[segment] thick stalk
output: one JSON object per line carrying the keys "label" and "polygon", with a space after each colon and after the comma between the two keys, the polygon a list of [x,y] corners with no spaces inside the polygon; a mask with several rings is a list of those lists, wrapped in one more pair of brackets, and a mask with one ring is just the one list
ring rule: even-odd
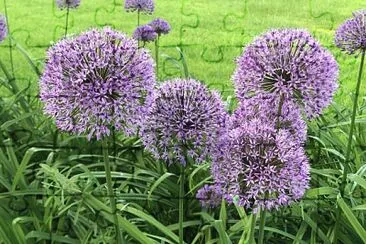
{"label": "thick stalk", "polygon": [[249,243],[255,243],[254,232],[255,234],[256,219],[257,215],[253,213],[252,216],[251,226],[249,239]]}
{"label": "thick stalk", "polygon": [[[348,164],[350,160],[351,151],[352,147],[352,143],[355,125],[355,120],[357,111],[359,92],[361,84],[361,80],[362,76],[366,50],[364,49],[362,50],[361,59],[361,64],[360,62],[358,77],[356,87],[355,94],[353,102],[353,107],[351,119],[350,131],[348,136],[348,140],[343,170],[342,181],[340,187],[340,193],[343,198],[344,194],[346,184],[347,176],[349,169],[350,168]],[[340,207],[338,206],[336,214],[336,221],[334,231],[334,242],[337,243],[337,236],[341,213]]]}
{"label": "thick stalk", "polygon": [[116,232],[117,240],[117,244],[122,243],[122,237],[118,222],[118,219],[116,211],[116,202],[114,196],[114,192],[112,186],[112,181],[110,165],[108,150],[108,144],[107,139],[103,139],[103,154],[105,169],[107,186],[108,190],[108,193],[110,201],[112,213],[114,217],[115,228]]}
{"label": "thick stalk", "polygon": [[67,6],[66,20],[65,27],[65,32],[64,37],[66,38],[68,30],[69,15],[69,9],[70,11],[69,6]]}
{"label": "thick stalk", "polygon": [[184,236],[183,226],[184,216],[184,194],[185,196],[184,189],[184,185],[185,177],[184,166],[181,166],[180,184],[179,199],[179,244],[183,244],[184,242],[183,238]]}
{"label": "thick stalk", "polygon": [[259,231],[258,244],[263,244],[264,238],[264,232],[265,222],[266,214],[266,210],[265,208],[261,208],[260,213],[260,218]]}
{"label": "thick stalk", "polygon": [[155,54],[156,68],[156,72],[157,78],[159,81],[159,36],[160,38],[159,34],[157,38],[155,41]]}

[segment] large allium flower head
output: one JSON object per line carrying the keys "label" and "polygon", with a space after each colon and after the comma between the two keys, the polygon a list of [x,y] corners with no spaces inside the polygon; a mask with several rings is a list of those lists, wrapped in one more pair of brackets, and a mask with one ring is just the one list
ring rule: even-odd
{"label": "large allium flower head", "polygon": [[284,29],[280,30],[272,30],[260,36],[251,44],[246,47],[242,56],[237,59],[237,68],[233,77],[236,87],[236,93],[240,101],[254,94],[263,94],[270,93],[275,95],[279,100],[282,98],[298,104],[303,108],[309,118],[314,117],[320,114],[323,108],[329,105],[337,86],[338,70],[338,66],[333,56],[316,41],[313,38],[309,33],[303,30],[293,29]]}
{"label": "large allium flower head", "polygon": [[135,135],[140,127],[147,112],[153,101],[153,92],[155,85],[154,62],[146,49],[138,49],[137,42],[123,33],[117,32],[107,27],[102,30],[93,29],[76,37],[62,40],[49,50],[44,73],[40,81],[40,96],[45,105],[45,112],[55,118],[57,127],[62,130],[78,134],[87,133],[89,139],[93,137],[99,139],[110,134],[110,129],[122,130],[127,135]]}
{"label": "large allium flower head", "polygon": [[366,10],[361,10],[353,12],[353,18],[347,20],[341,25],[339,27],[336,32],[335,38],[335,42],[336,46],[347,53],[351,55],[360,51],[366,49]]}
{"label": "large allium flower head", "polygon": [[279,110],[280,102],[276,100],[270,95],[258,95],[253,97],[242,100],[239,104],[238,108],[234,112],[230,119],[232,128],[236,128],[241,126],[243,122],[254,119],[260,119],[268,125],[274,128],[284,129],[288,130],[293,137],[298,143],[302,144],[306,141],[307,135],[307,126],[302,118],[301,113],[298,107],[291,102],[285,101],[281,104],[281,108]]}
{"label": "large allium flower head", "polygon": [[4,16],[0,14],[0,42],[2,42],[6,37],[8,33],[7,24],[6,25],[6,20],[5,16]]}
{"label": "large allium flower head", "polygon": [[56,0],[57,7],[61,9],[70,8],[76,8],[80,5],[80,1],[82,0]]}
{"label": "large allium flower head", "polygon": [[171,27],[168,22],[160,18],[157,18],[149,23],[149,24],[153,29],[159,36],[162,34],[168,34],[170,32],[171,28]]}
{"label": "large allium flower head", "polygon": [[280,129],[279,131],[259,119],[255,119],[241,123],[242,126],[231,130],[225,139],[224,147],[221,153],[215,153],[212,165],[212,173],[216,183],[222,186],[224,197],[230,202],[234,202],[238,205],[246,208],[250,208],[256,211],[260,208],[272,209],[288,205],[292,202],[300,199],[308,187],[309,181],[309,164],[303,148],[299,143],[293,141],[293,138],[287,130]]}
{"label": "large allium flower head", "polygon": [[216,185],[205,185],[200,189],[199,189],[196,195],[196,197],[200,202],[202,207],[211,208],[213,208],[219,206],[221,203],[223,195],[222,194],[222,189],[220,186]]}
{"label": "large allium flower head", "polygon": [[137,40],[145,42],[150,42],[155,41],[158,36],[158,35],[150,25],[145,25],[137,27],[135,31],[134,32],[133,37]]}
{"label": "large allium flower head", "polygon": [[139,11],[142,13],[148,14],[152,14],[154,11],[154,4],[153,0],[125,0],[125,10],[129,12]]}
{"label": "large allium flower head", "polygon": [[180,163],[185,166],[187,162],[187,157],[198,163],[202,162],[207,159],[216,148],[219,137],[225,133],[226,123],[228,116],[225,110],[224,105],[218,93],[209,91],[207,87],[200,83],[191,79],[186,80],[177,79],[163,83],[156,92],[156,98],[146,122],[142,130],[142,137],[144,144],[148,150],[152,152],[156,158],[161,159],[169,163]]}

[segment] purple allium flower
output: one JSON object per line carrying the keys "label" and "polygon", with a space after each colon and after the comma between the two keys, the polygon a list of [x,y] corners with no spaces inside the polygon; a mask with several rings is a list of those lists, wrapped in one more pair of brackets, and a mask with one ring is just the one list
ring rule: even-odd
{"label": "purple allium flower", "polygon": [[152,14],[154,11],[154,4],[153,0],[125,0],[125,10],[129,12],[139,11],[142,13],[148,14]]}
{"label": "purple allium flower", "polygon": [[295,103],[300,103],[309,118],[314,117],[321,113],[322,109],[330,104],[334,93],[337,87],[338,67],[334,57],[316,41],[313,38],[309,33],[303,30],[291,29],[285,29],[281,30],[273,30],[260,36],[251,44],[247,46],[242,56],[237,59],[237,68],[233,77],[236,87],[236,93],[240,101],[254,93],[259,94],[272,93],[280,99],[282,97]]}
{"label": "purple allium flower", "polygon": [[56,0],[56,5],[57,3],[58,8],[62,9],[67,8],[76,8],[80,5],[80,1],[82,0]]}
{"label": "purple allium flower", "polygon": [[220,136],[225,133],[226,123],[228,116],[225,110],[224,105],[218,93],[209,91],[207,87],[200,83],[192,79],[186,80],[176,79],[171,81],[166,82],[159,87],[156,93],[156,97],[147,120],[142,129],[142,136],[143,142],[147,149],[153,153],[156,158],[164,160],[171,164],[175,162],[186,165],[186,156],[194,160],[199,163],[207,159],[216,148]]}
{"label": "purple allium flower", "polygon": [[7,25],[5,16],[4,16],[0,14],[0,42],[2,42],[6,37],[8,33]]}
{"label": "purple allium flower", "polygon": [[219,206],[221,203],[223,195],[222,194],[222,189],[220,186],[216,185],[205,185],[200,189],[199,189],[196,195],[196,197],[200,202],[202,207],[211,208],[213,208]]}
{"label": "purple allium flower", "polygon": [[347,20],[337,29],[335,37],[335,42],[336,46],[347,53],[351,55],[359,51],[366,49],[366,10],[360,10],[353,13],[353,18]]}
{"label": "purple allium flower", "polygon": [[153,93],[155,82],[154,63],[149,53],[144,49],[138,49],[136,41],[124,34],[107,27],[102,30],[93,29],[73,38],[62,40],[49,50],[44,73],[40,81],[40,96],[45,105],[45,112],[56,119],[56,126],[62,130],[78,134],[87,133],[89,139],[95,136],[99,139],[110,134],[110,128],[113,127],[117,130],[121,130],[127,135],[134,135],[140,126],[153,101]]}
{"label": "purple allium flower", "polygon": [[168,22],[160,18],[157,18],[149,23],[149,24],[153,29],[159,36],[162,34],[168,34],[170,32],[171,28],[171,27]]}
{"label": "purple allium flower", "polygon": [[272,209],[288,205],[292,202],[301,198],[308,187],[309,181],[309,164],[303,148],[299,143],[293,141],[293,138],[287,130],[280,129],[279,131],[259,119],[254,119],[242,123],[242,126],[230,131],[222,143],[223,147],[215,153],[212,165],[212,173],[216,183],[222,186],[224,196],[226,200],[256,211],[260,208]]}
{"label": "purple allium flower", "polygon": [[145,42],[150,42],[155,41],[158,36],[158,35],[151,26],[147,25],[145,25],[137,27],[135,31],[134,32],[133,37],[137,40]]}
{"label": "purple allium flower", "polygon": [[274,128],[285,129],[289,131],[295,140],[301,144],[305,142],[307,137],[307,126],[301,116],[301,113],[298,107],[288,101],[284,101],[282,105],[280,110],[281,114],[279,114],[279,101],[275,99],[269,95],[259,95],[250,98],[244,99],[240,102],[238,107],[235,111],[231,118],[231,127],[234,128],[240,127],[242,124],[253,119],[258,118],[268,125]]}

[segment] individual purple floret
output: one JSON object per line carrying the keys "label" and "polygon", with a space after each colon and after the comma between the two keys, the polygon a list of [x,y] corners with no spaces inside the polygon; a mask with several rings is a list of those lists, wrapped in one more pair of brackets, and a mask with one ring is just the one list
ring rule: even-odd
{"label": "individual purple floret", "polygon": [[70,8],[76,8],[80,5],[80,1],[82,0],[56,0],[57,7],[61,9]]}
{"label": "individual purple floret", "polygon": [[149,24],[153,29],[159,36],[163,34],[168,34],[170,32],[171,28],[171,27],[168,22],[160,18],[157,18],[149,23]]}
{"label": "individual purple floret", "polygon": [[5,16],[4,16],[0,14],[0,42],[2,42],[7,36],[8,32],[6,20]]}
{"label": "individual purple floret", "polygon": [[214,185],[205,185],[200,189],[199,189],[196,195],[196,197],[200,202],[202,207],[210,208],[214,208],[220,205],[222,200],[223,195],[222,194],[222,189],[220,186]]}
{"label": "individual purple floret", "polygon": [[179,163],[186,165],[186,156],[199,163],[205,161],[216,149],[218,140],[225,132],[227,118],[228,116],[225,110],[224,105],[219,94],[215,92],[211,92],[206,86],[192,79],[185,80],[179,79],[166,82],[159,87],[156,93],[156,98],[146,122],[142,130],[142,136],[143,142],[147,149],[152,152],[157,159],[161,159],[170,163]]}
{"label": "individual purple floret", "polygon": [[88,138],[96,137],[98,139],[109,135],[111,128],[122,131],[127,135],[135,135],[142,123],[153,101],[153,95],[155,84],[154,62],[147,50],[143,49],[138,49],[136,41],[124,34],[105,27],[103,30],[93,29],[73,38],[61,40],[49,50],[44,72],[40,81],[40,98],[45,104],[45,113],[55,118],[57,127],[64,131],[80,134],[88,133]]}
{"label": "individual purple floret", "polygon": [[236,109],[231,117],[231,127],[234,128],[240,127],[242,124],[249,120],[257,118],[261,119],[265,124],[274,128],[284,129],[288,130],[293,137],[298,143],[302,144],[306,141],[307,135],[307,126],[301,116],[301,113],[298,107],[288,101],[284,101],[279,112],[279,101],[275,99],[269,95],[260,95],[245,99],[240,102],[238,108]]}
{"label": "individual purple floret", "polygon": [[137,27],[135,31],[134,32],[133,36],[136,40],[144,42],[151,42],[155,41],[158,36],[156,32],[155,32],[151,26],[147,25],[145,25]]}
{"label": "individual purple floret", "polygon": [[329,105],[332,100],[333,94],[337,88],[338,66],[333,56],[316,41],[313,38],[309,33],[303,30],[291,29],[284,29],[280,30],[273,30],[266,33],[257,38],[254,42],[246,47],[242,56],[237,59],[237,68],[233,77],[235,83],[237,95],[240,101],[254,94],[270,93],[276,96],[279,100],[284,99],[298,104],[302,107],[309,118],[315,117],[321,113],[322,109]]}
{"label": "individual purple floret", "polygon": [[129,12],[139,11],[139,12],[147,14],[152,14],[154,11],[154,4],[153,0],[125,0],[125,10]]}
{"label": "individual purple floret", "polygon": [[353,13],[353,18],[347,20],[337,29],[335,37],[335,42],[336,46],[347,53],[351,55],[355,53],[366,49],[366,10],[360,10]]}
{"label": "individual purple floret", "polygon": [[243,122],[241,126],[235,129],[231,130],[223,140],[221,150],[216,152],[212,164],[212,173],[216,184],[221,185],[225,199],[240,206],[253,209],[255,212],[261,208],[272,209],[288,205],[292,202],[301,199],[309,184],[309,164],[303,148],[299,143],[295,142],[288,131],[281,129],[279,131],[259,119],[253,119],[249,121]]}

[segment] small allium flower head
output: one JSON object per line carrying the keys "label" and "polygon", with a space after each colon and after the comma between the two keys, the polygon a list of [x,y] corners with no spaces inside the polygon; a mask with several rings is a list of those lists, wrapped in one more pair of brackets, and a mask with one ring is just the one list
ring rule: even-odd
{"label": "small allium flower head", "polygon": [[158,35],[150,25],[145,25],[137,27],[135,31],[134,32],[133,37],[137,40],[145,42],[150,42],[155,41]]}
{"label": "small allium flower head", "polygon": [[218,93],[209,91],[207,87],[197,81],[190,79],[186,80],[176,79],[171,81],[167,81],[158,88],[155,100],[147,120],[142,129],[142,136],[143,142],[147,149],[153,153],[156,158],[164,160],[170,164],[175,162],[186,165],[186,156],[198,163],[202,162],[207,159],[216,148],[219,137],[225,133],[226,123],[228,116],[225,110],[224,105]]}
{"label": "small allium flower head", "polygon": [[336,46],[347,53],[351,55],[359,51],[366,49],[366,10],[360,10],[353,13],[353,18],[347,20],[341,25],[339,27],[336,32],[335,38],[335,42]]}
{"label": "small allium flower head", "polygon": [[160,18],[157,18],[149,23],[149,24],[153,29],[159,36],[162,34],[168,34],[170,32],[171,28],[171,27],[168,22]]}
{"label": "small allium flower head", "polygon": [[73,38],[62,40],[49,50],[44,73],[40,81],[40,96],[45,105],[45,112],[56,119],[56,126],[62,130],[79,134],[87,133],[89,139],[93,137],[99,139],[110,134],[110,130],[113,126],[117,131],[121,130],[127,135],[135,135],[153,101],[153,92],[155,85],[154,63],[149,53],[144,49],[138,49],[136,41],[122,33],[117,32],[109,28],[104,28],[103,30],[93,29]]}
{"label": "small allium flower head", "polygon": [[4,16],[0,14],[0,42],[2,42],[6,37],[8,33],[7,24],[6,25],[6,20],[5,16]]}
{"label": "small allium flower head", "polygon": [[212,165],[212,173],[216,183],[222,186],[224,197],[230,202],[234,202],[238,205],[247,208],[252,208],[255,212],[260,208],[272,209],[288,205],[292,202],[301,198],[308,187],[309,181],[309,164],[303,148],[299,143],[295,142],[288,131],[281,129],[279,131],[259,119],[254,119],[242,123],[242,126],[230,131],[225,139],[221,153],[217,152],[214,157]]}
{"label": "small allium flower head", "polygon": [[202,207],[211,208],[213,208],[219,206],[221,203],[223,195],[222,194],[222,189],[220,186],[216,185],[205,185],[200,189],[199,189],[196,195],[196,197],[200,202]]}
{"label": "small allium flower head", "polygon": [[237,68],[233,77],[236,87],[236,93],[240,101],[254,94],[263,94],[270,93],[276,95],[279,100],[282,96],[285,99],[301,105],[309,118],[314,117],[320,114],[323,108],[329,105],[337,86],[338,70],[338,66],[333,56],[316,41],[313,38],[308,32],[302,30],[292,29],[285,29],[281,30],[273,30],[264,34],[259,37],[251,44],[247,46],[242,56],[237,59]]}
{"label": "small allium flower head", "polygon": [[57,7],[61,9],[70,8],[76,8],[80,5],[80,1],[82,0],[56,0]]}
{"label": "small allium flower head", "polygon": [[129,12],[139,11],[142,13],[148,14],[152,14],[154,11],[154,4],[153,0],[125,0],[125,10]]}
{"label": "small allium flower head", "polygon": [[253,97],[242,100],[239,104],[238,108],[234,112],[230,119],[231,121],[231,127],[234,128],[240,127],[244,122],[254,119],[259,119],[268,125],[274,128],[284,129],[288,130],[293,137],[294,140],[301,144],[305,143],[307,136],[307,126],[302,118],[301,113],[298,107],[288,101],[284,101],[279,112],[279,101],[275,100],[273,96],[267,95],[259,95]]}

